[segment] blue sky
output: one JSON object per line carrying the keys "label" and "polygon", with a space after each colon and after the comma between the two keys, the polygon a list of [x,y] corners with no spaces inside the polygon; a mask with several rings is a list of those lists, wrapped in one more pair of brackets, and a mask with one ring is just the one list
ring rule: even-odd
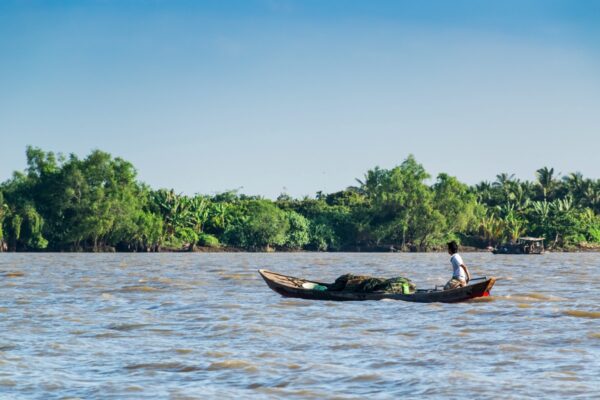
{"label": "blue sky", "polygon": [[137,167],[139,178],[153,187],[174,188],[177,192],[210,194],[240,187],[242,192],[274,198],[282,191],[297,196],[341,190],[375,166],[391,168],[412,153],[432,175],[445,171],[468,183],[491,180],[500,172],[514,173],[522,179],[533,179],[535,169],[548,165],[565,174],[576,171],[600,179],[600,163],[596,162],[600,139],[600,1],[279,1],[275,0],[237,1],[0,1],[0,181],[25,167],[25,147],[30,144],[48,150],[85,156],[95,147],[127,159]]}

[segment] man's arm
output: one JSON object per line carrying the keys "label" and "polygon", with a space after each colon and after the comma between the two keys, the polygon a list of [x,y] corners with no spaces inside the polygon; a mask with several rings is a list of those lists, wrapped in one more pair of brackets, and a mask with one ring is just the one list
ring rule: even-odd
{"label": "man's arm", "polygon": [[461,266],[464,270],[466,274],[467,278],[467,284],[471,279],[471,275],[469,270],[465,264],[461,264]]}

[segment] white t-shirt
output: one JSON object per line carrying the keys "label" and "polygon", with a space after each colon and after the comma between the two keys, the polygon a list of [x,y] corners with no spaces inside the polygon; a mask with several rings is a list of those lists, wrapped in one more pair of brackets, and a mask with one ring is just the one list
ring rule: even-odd
{"label": "white t-shirt", "polygon": [[453,278],[458,278],[461,280],[465,280],[466,282],[466,274],[463,268],[460,267],[461,264],[464,264],[461,256],[457,253],[453,254],[450,260],[453,268]]}

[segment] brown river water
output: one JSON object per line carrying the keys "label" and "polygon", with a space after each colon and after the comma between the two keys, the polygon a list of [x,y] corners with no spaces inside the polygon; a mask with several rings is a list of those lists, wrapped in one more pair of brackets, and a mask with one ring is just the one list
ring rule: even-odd
{"label": "brown river water", "polygon": [[496,256],[486,253],[466,253],[462,256],[474,275],[501,276],[490,297],[457,304],[421,304],[397,301],[325,302],[283,298],[269,289],[256,272],[261,267],[286,274],[330,281],[347,272],[389,277],[400,275],[410,277],[421,289],[444,284],[451,274],[448,254],[222,254],[0,254],[0,398],[13,399],[157,399],[242,399],[246,398],[287,399],[388,399],[401,397],[503,399],[540,398],[549,399],[600,398],[600,254],[547,254],[539,256]]}

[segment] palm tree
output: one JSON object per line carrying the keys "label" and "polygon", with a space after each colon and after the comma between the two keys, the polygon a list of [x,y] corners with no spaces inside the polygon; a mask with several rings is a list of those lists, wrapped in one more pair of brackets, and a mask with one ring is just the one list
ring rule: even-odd
{"label": "palm tree", "polygon": [[585,179],[580,172],[576,172],[570,174],[562,179],[569,193],[573,198],[577,204],[581,205],[585,200],[586,195],[584,194],[593,186],[593,182],[589,179]]}
{"label": "palm tree", "polygon": [[515,206],[518,211],[522,211],[526,209],[529,205],[530,201],[530,195],[528,192],[528,187],[526,182],[517,182],[513,185],[509,194],[509,199],[513,202]]}
{"label": "palm tree", "polygon": [[515,186],[521,183],[517,180],[515,180],[515,175],[513,174],[501,173],[496,176],[496,181],[492,185],[497,188],[502,192],[503,196],[503,202],[509,202],[514,199],[513,193],[515,190]]}
{"label": "palm tree", "polygon": [[596,212],[600,211],[600,183],[596,182],[597,183],[592,184],[587,188],[583,194],[583,202],[585,206],[590,208]]}
{"label": "palm tree", "polygon": [[493,189],[491,184],[487,181],[483,181],[474,186],[474,191],[476,195],[479,202],[482,203],[490,203],[493,197]]}
{"label": "palm tree", "polygon": [[536,174],[538,181],[538,183],[542,190],[543,195],[543,199],[546,200],[549,194],[552,190],[555,185],[554,174],[554,168],[543,167],[543,168],[536,170]]}
{"label": "palm tree", "polygon": [[369,196],[375,195],[381,187],[385,178],[389,172],[377,166],[373,169],[368,171],[364,176],[363,180],[356,178],[356,182],[360,185],[359,190],[362,194]]}
{"label": "palm tree", "polygon": [[496,180],[493,184],[494,186],[502,188],[510,184],[510,182],[513,182],[515,178],[515,174],[502,173],[497,175],[496,176]]}

